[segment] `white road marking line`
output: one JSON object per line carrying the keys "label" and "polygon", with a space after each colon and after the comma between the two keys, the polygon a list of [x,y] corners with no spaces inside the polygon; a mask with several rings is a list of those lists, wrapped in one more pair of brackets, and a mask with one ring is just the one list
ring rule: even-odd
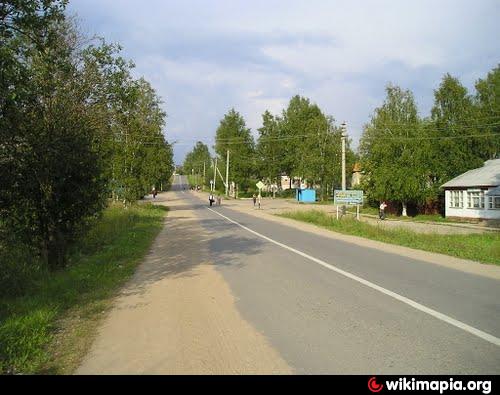
{"label": "white road marking line", "polygon": [[500,339],[494,336],[455,319],[421,304],[413,300],[382,287],[376,284],[366,280],[351,273],[343,270],[305,253],[274,240],[251,229],[233,220],[214,210],[207,207],[207,209],[220,216],[232,223],[259,237],[312,261],[322,266],[380,292],[391,297],[416,309],[463,330],[495,345],[500,347]]}

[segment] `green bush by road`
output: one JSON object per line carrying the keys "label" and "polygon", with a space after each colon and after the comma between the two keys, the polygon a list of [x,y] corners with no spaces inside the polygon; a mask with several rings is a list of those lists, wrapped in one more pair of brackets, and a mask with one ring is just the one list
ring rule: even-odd
{"label": "green bush by road", "polygon": [[33,274],[30,286],[17,296],[2,296],[0,300],[0,373],[71,373],[76,367],[89,346],[98,323],[114,294],[132,274],[161,228],[166,208],[144,204],[126,209],[116,206],[106,209],[103,216],[92,228],[85,238],[75,246],[70,255],[70,263],[67,268],[56,272],[38,270]]}
{"label": "green bush by road", "polygon": [[385,229],[349,218],[345,218],[339,221],[334,217],[322,211],[316,210],[300,211],[283,213],[280,216],[317,225],[339,233],[363,237],[370,239],[427,251],[440,253],[461,258],[473,260],[485,263],[500,265],[500,233],[490,233],[459,235],[422,234],[402,229],[394,230]]}

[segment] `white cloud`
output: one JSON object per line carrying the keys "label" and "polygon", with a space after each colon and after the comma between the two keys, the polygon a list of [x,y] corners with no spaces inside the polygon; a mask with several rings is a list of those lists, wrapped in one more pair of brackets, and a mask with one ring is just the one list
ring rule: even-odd
{"label": "white cloud", "polygon": [[306,96],[340,121],[346,120],[355,139],[360,136],[362,125],[367,122],[374,107],[383,101],[385,84],[390,81],[413,90],[424,112],[428,110],[432,102],[433,89],[438,86],[440,78],[446,71],[456,75],[469,87],[499,62],[500,47],[499,36],[500,2],[493,0],[476,1],[452,0],[406,2],[386,0],[338,1],[304,0],[219,0],[211,3],[205,0],[177,1],[151,0],[140,2],[133,0],[72,0],[70,10],[79,14],[86,31],[99,34],[124,46],[126,55],[132,57],[137,65],[137,75],[145,75],[165,100],[165,108],[168,114],[167,135],[184,141],[176,150],[176,161],[182,161],[182,155],[195,138],[211,140],[220,120],[229,108],[233,107],[245,116],[248,126],[255,130],[260,126],[262,113],[267,109],[278,114],[294,94]]}

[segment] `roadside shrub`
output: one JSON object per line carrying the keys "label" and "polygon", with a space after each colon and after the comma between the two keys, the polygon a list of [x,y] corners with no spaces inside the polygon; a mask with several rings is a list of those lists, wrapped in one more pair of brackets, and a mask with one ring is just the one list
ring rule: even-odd
{"label": "roadside shrub", "polygon": [[14,296],[21,295],[33,286],[37,279],[38,279],[47,272],[47,268],[37,256],[35,249],[31,246],[16,240],[12,237],[7,237],[5,232],[0,232],[0,297]]}

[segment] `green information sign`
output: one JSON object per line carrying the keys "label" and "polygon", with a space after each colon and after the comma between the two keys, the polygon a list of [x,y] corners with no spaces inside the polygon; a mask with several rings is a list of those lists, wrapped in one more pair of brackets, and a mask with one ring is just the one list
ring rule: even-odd
{"label": "green information sign", "polygon": [[363,205],[363,190],[334,190],[334,205]]}

